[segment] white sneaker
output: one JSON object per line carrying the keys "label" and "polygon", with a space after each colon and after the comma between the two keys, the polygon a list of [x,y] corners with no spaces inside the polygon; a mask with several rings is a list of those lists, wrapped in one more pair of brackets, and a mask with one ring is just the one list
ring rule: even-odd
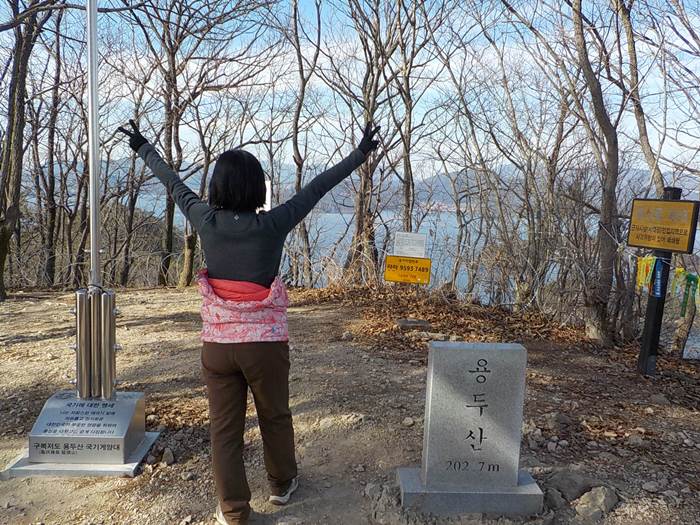
{"label": "white sneaker", "polygon": [[288,487],[285,492],[281,495],[270,495],[269,502],[276,505],[286,505],[289,501],[292,495],[297,489],[299,485],[298,478],[294,477],[291,481]]}
{"label": "white sneaker", "polygon": [[222,512],[220,505],[217,505],[215,516],[216,518],[217,524],[222,525],[229,525],[229,524]]}
{"label": "white sneaker", "polygon": [[[218,525],[231,525],[232,522],[228,521],[224,515],[220,506],[220,504],[217,504],[216,511],[214,515]],[[251,508],[247,518],[236,521],[232,523],[258,523],[259,515],[255,513]]]}

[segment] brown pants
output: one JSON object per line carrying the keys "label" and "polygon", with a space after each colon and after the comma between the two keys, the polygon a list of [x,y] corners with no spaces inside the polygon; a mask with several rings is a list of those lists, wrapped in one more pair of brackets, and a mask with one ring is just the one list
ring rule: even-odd
{"label": "brown pants", "polygon": [[219,503],[224,514],[231,523],[245,522],[250,514],[249,502],[251,495],[246,477],[243,459],[244,436],[248,386],[252,392],[257,412],[264,450],[264,459],[269,481],[272,489],[283,487],[298,474],[294,450],[294,436],[291,413],[289,407],[289,348],[287,342],[268,342],[225,344],[204,342],[201,356],[204,378],[208,391],[213,468]]}

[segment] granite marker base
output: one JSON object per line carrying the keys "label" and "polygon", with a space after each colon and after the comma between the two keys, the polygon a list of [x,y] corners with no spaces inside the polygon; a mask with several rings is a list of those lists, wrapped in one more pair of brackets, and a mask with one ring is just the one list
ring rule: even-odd
{"label": "granite marker base", "polygon": [[520,471],[518,477],[518,485],[510,488],[490,488],[479,491],[472,489],[458,487],[433,489],[424,486],[421,481],[420,468],[398,468],[397,478],[401,493],[401,503],[403,508],[439,516],[450,516],[474,513],[485,513],[512,516],[527,516],[539,513],[542,509],[543,493],[533,478],[525,471]]}

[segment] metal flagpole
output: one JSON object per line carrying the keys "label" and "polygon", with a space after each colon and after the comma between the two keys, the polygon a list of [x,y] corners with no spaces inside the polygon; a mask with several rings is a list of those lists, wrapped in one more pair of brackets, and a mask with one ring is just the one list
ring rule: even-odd
{"label": "metal flagpole", "polygon": [[90,209],[90,275],[88,289],[76,290],[76,392],[60,391],[48,399],[29,434],[28,453],[15,461],[6,471],[10,477],[80,473],[87,475],[135,475],[136,468],[158,437],[159,432],[145,432],[145,395],[140,392],[116,392],[115,296],[113,291],[102,289],[100,253],[100,153],[98,111],[97,0],[87,0],[88,102],[89,203]]}
{"label": "metal flagpole", "polygon": [[[88,298],[88,306],[89,312],[85,319],[89,324],[89,348],[78,348],[84,352],[83,360],[90,362],[88,368],[90,373],[89,388],[87,392],[78,392],[81,398],[96,398],[101,396],[103,391],[102,365],[104,352],[109,350],[103,347],[102,317],[111,313],[102,311],[102,294],[101,255],[100,250],[101,242],[100,219],[100,155],[99,122],[97,29],[97,0],[87,0],[86,11],[87,43],[88,61],[87,68],[88,80],[87,84],[88,98],[88,142],[89,174],[90,250],[90,272]],[[79,378],[78,384],[85,384],[84,378]],[[111,352],[104,358],[111,361]],[[111,384],[107,391],[111,394]]]}
{"label": "metal flagpole", "polygon": [[87,40],[88,62],[88,136],[89,158],[89,186],[90,192],[89,196],[90,218],[90,286],[102,287],[100,252],[100,230],[99,195],[100,161],[99,121],[98,80],[97,29],[97,0],[87,0]]}

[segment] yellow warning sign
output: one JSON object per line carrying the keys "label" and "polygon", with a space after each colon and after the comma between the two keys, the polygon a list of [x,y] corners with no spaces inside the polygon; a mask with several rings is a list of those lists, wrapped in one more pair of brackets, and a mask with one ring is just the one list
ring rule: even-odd
{"label": "yellow warning sign", "polygon": [[431,276],[431,259],[388,255],[385,262],[385,268],[384,277],[385,281],[418,284],[429,284]]}
{"label": "yellow warning sign", "polygon": [[698,211],[698,201],[682,201],[643,199],[634,199],[632,209],[632,214],[628,238],[628,246],[657,249],[683,253],[692,253],[697,225]]}

